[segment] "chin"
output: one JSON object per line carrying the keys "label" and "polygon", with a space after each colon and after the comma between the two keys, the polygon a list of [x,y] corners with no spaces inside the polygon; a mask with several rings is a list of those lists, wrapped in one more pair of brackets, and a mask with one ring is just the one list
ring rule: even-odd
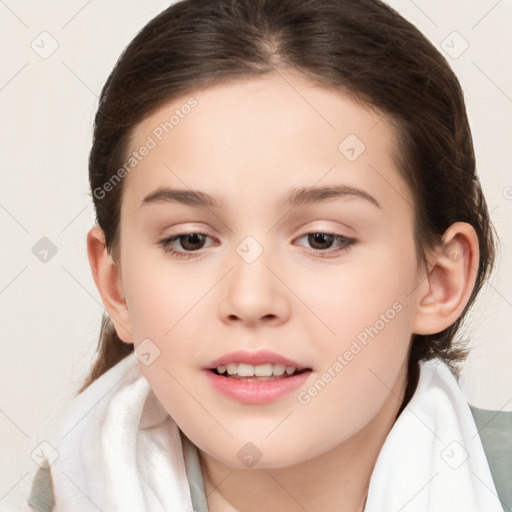
{"label": "chin", "polygon": [[[255,441],[243,441],[239,438],[224,444],[223,449],[219,450],[220,442],[206,449],[204,449],[198,445],[198,449],[206,453],[211,457],[231,468],[238,469],[276,469],[288,467],[304,462],[316,455],[304,451],[304,446],[298,447],[295,445],[284,446],[283,441],[276,438],[273,442]],[[251,439],[250,435],[244,439]]]}

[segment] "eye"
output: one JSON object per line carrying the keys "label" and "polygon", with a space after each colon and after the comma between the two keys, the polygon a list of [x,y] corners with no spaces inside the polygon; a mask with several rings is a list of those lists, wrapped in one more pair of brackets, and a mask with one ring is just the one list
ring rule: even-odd
{"label": "eye", "polygon": [[[193,252],[196,252],[203,247],[205,238],[210,238],[207,234],[196,232],[192,232],[190,233],[182,233],[168,237],[158,241],[158,245],[162,247],[165,252],[177,257],[188,259],[191,257]],[[179,241],[184,250],[176,249],[174,242]]]}
{"label": "eye", "polygon": [[[358,241],[333,232],[326,232],[322,231],[307,233],[298,239],[307,238],[308,243],[311,244],[315,254],[321,257],[331,257],[339,253],[347,251]],[[179,258],[189,259],[193,254],[203,248],[205,240],[210,237],[203,233],[195,232],[189,233],[182,233],[171,236],[158,241],[157,244],[162,247],[165,252]],[[338,249],[330,250],[332,245],[336,240],[339,244]],[[178,240],[183,250],[177,249],[175,244]]]}
{"label": "eye", "polygon": [[[340,253],[348,251],[357,241],[356,239],[346,237],[343,235],[332,232],[319,231],[317,232],[307,233],[298,239],[307,238],[308,243],[312,245],[315,254],[321,257],[331,257]],[[335,250],[329,250],[335,240],[340,244]]]}

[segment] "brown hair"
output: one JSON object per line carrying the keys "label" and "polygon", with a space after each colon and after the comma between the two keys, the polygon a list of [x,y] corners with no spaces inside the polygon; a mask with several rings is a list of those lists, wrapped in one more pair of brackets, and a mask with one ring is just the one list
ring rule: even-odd
{"label": "brown hair", "polygon": [[[95,120],[93,141],[89,162],[90,183],[98,224],[104,232],[107,248],[117,262],[119,243],[119,222],[123,185],[122,181],[107,193],[98,194],[124,163],[133,131],[140,122],[165,103],[194,89],[229,80],[256,77],[277,70],[291,69],[321,85],[333,86],[384,113],[394,125],[400,148],[398,166],[414,196],[415,237],[418,259],[425,264],[428,251],[438,245],[444,232],[455,221],[467,222],[475,228],[479,239],[480,259],[476,284],[463,313],[455,323],[436,335],[412,335],[409,361],[410,386],[406,396],[411,397],[418,372],[418,361],[440,356],[457,374],[457,365],[468,355],[461,342],[455,343],[454,337],[494,263],[495,240],[486,203],[476,175],[474,151],[461,86],[446,60],[417,28],[379,0],[183,0],[173,4],[149,22],[125,49],[103,87]],[[109,317],[104,315],[99,339],[97,360],[79,392],[132,351],[134,346],[120,340]]]}

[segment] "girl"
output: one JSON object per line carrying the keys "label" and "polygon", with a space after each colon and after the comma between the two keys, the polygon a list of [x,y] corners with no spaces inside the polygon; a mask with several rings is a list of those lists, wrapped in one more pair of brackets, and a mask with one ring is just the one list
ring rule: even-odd
{"label": "girl", "polygon": [[87,236],[89,262],[108,315],[103,318],[97,361],[48,448],[46,462],[36,476],[28,503],[34,510],[75,511],[344,511],[498,511],[511,508],[510,414],[489,417],[468,405],[457,382],[457,369],[466,354],[454,337],[494,263],[494,238],[486,204],[475,170],[475,160],[461,87],[446,61],[416,28],[378,0],[183,0],[172,5],[144,27],[123,53],[102,90],[89,162],[91,192],[98,220]]}

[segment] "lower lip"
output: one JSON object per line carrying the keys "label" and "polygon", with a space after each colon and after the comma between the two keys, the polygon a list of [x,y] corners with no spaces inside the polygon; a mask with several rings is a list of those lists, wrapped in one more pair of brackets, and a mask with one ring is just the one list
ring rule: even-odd
{"label": "lower lip", "polygon": [[276,400],[300,387],[308,378],[311,373],[310,369],[294,376],[280,379],[262,381],[254,380],[246,380],[234,379],[218,375],[211,370],[205,370],[208,379],[215,390],[228,397],[237,401],[247,404],[265,404]]}

